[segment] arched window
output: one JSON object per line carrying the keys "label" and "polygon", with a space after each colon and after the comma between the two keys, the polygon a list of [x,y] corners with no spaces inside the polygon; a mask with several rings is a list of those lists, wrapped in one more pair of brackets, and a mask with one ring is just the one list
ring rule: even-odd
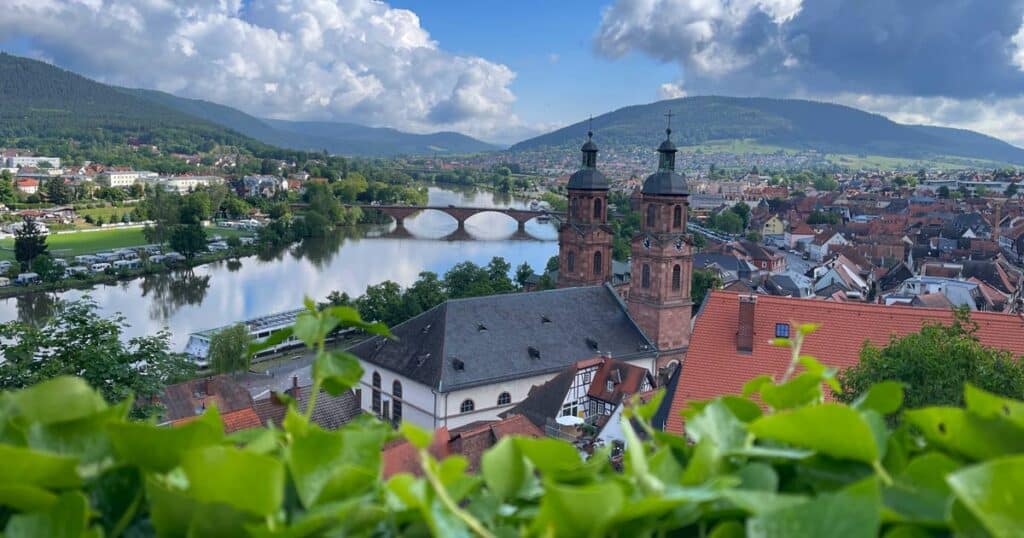
{"label": "arched window", "polygon": [[602,253],[599,251],[595,251],[593,259],[593,266],[594,274],[598,275],[602,274]]}
{"label": "arched window", "polygon": [[650,288],[650,265],[644,264],[642,268],[642,273],[641,286],[644,288]]}
{"label": "arched window", "polygon": [[681,286],[681,266],[676,264],[673,268],[672,277],[672,290],[680,290]]}
{"label": "arched window", "polygon": [[675,205],[673,211],[673,228],[677,229],[681,228],[682,224],[682,207],[679,205]]}
{"label": "arched window", "polygon": [[393,395],[392,418],[393,423],[397,425],[401,422],[402,418],[403,405],[402,398],[402,386],[399,380],[395,380],[393,383],[392,397]]}
{"label": "arched window", "polygon": [[570,273],[576,270],[576,253],[570,250],[568,254],[565,255],[566,260],[566,264],[568,267]]}
{"label": "arched window", "polygon": [[467,413],[473,411],[475,407],[474,401],[470,399],[466,399],[461,403],[460,408],[460,413]]}
{"label": "arched window", "polygon": [[647,207],[647,222],[646,224],[649,228],[654,226],[656,217],[656,208],[654,204],[649,204]]}
{"label": "arched window", "polygon": [[594,219],[600,219],[602,214],[602,200],[599,198],[595,198],[593,206],[593,215]]}
{"label": "arched window", "polygon": [[511,398],[509,392],[502,392],[498,397],[497,401],[497,405],[501,406],[504,405],[509,405],[511,402]]}
{"label": "arched window", "polygon": [[373,412],[379,415],[381,411],[381,377],[378,372],[374,372],[372,376],[372,402],[371,407]]}
{"label": "arched window", "polygon": [[573,197],[571,198],[570,209],[570,217],[576,217],[578,212],[577,210],[579,201],[577,198]]}

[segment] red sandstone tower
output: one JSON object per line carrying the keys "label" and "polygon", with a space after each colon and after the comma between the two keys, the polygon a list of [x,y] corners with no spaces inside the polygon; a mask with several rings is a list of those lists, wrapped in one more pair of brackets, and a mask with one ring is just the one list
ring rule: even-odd
{"label": "red sandstone tower", "polygon": [[659,170],[646,179],[641,190],[641,232],[633,238],[631,245],[631,279],[627,303],[630,314],[643,331],[656,345],[659,350],[658,366],[662,367],[682,359],[688,345],[690,336],[692,303],[690,294],[692,267],[692,252],[691,239],[686,230],[688,199],[688,187],[683,175],[675,171],[676,146],[671,142],[671,128],[666,130],[667,138],[659,147]]}
{"label": "red sandstone tower", "polygon": [[559,229],[559,262],[558,287],[570,287],[599,285],[611,279],[613,231],[607,224],[607,202],[610,185],[607,179],[596,167],[598,148],[592,140],[593,132],[588,132],[588,140],[582,147],[582,167],[571,176],[568,185],[568,216]]}

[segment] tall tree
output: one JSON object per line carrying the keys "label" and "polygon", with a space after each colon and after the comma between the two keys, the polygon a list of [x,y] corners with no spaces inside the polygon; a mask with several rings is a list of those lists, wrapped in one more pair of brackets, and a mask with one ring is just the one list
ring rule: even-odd
{"label": "tall tree", "polygon": [[138,404],[133,412],[134,416],[149,416],[158,410],[151,403],[151,398],[159,395],[165,385],[190,378],[194,372],[194,365],[182,355],[169,352],[169,333],[162,331],[150,336],[127,338],[123,335],[127,325],[123,316],[104,318],[99,315],[96,303],[88,299],[75,302],[59,302],[51,316],[38,327],[16,321],[0,324],[0,354],[5,358],[0,364],[0,388],[8,389],[29,386],[60,375],[75,375],[84,379],[112,403],[121,401],[129,396],[135,396]]}
{"label": "tall tree", "polygon": [[242,322],[216,332],[210,339],[208,358],[211,368],[218,373],[234,373],[248,370],[252,359],[249,349],[252,339],[247,327]]}
{"label": "tall tree", "polygon": [[16,200],[16,196],[13,184],[13,177],[9,170],[3,170],[0,174],[0,203],[10,204]]}
{"label": "tall tree", "polygon": [[206,250],[207,242],[206,232],[200,223],[191,223],[189,224],[180,224],[173,227],[169,240],[170,247],[184,256],[187,260],[191,261],[198,254]]}
{"label": "tall tree", "polygon": [[27,268],[36,257],[47,252],[46,236],[42,229],[34,219],[27,216],[23,218],[22,226],[15,231],[15,258],[21,265],[23,269]]}
{"label": "tall tree", "polygon": [[72,201],[71,191],[62,178],[56,177],[49,180],[47,183],[46,191],[49,202],[56,204],[66,204]]}
{"label": "tall tree", "polygon": [[956,311],[951,325],[927,324],[919,332],[893,339],[885,346],[879,348],[865,343],[858,364],[839,373],[842,390],[839,399],[851,403],[873,384],[883,381],[898,381],[905,384],[905,408],[917,408],[930,405],[951,406],[963,405],[964,384],[969,383],[996,394],[1018,398],[1024,393],[1024,366],[1007,352],[982,345],[976,335],[977,325],[971,321],[967,309]]}
{"label": "tall tree", "polygon": [[697,269],[693,271],[691,282],[691,298],[694,304],[700,306],[703,302],[705,297],[710,290],[716,289],[722,287],[722,281],[714,272],[707,270]]}
{"label": "tall tree", "polygon": [[525,287],[526,284],[529,280],[535,274],[532,268],[528,263],[524,262],[519,266],[517,268],[515,276],[516,283],[521,287]]}

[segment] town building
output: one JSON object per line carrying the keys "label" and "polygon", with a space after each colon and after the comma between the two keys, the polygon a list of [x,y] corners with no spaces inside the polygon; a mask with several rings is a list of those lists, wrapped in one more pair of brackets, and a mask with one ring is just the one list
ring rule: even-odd
{"label": "town building", "polygon": [[614,232],[607,223],[607,202],[610,185],[607,179],[596,167],[598,148],[592,139],[593,133],[588,131],[588,139],[581,149],[583,156],[581,169],[570,176],[567,186],[568,196],[568,217],[559,230],[559,262],[558,287],[598,285],[611,279],[612,271],[612,247]]}
{"label": "town building", "polygon": [[155,172],[126,170],[115,170],[111,169],[103,172],[97,176],[97,183],[104,186],[111,187],[128,187],[141,181],[150,180],[154,180],[159,176]]}

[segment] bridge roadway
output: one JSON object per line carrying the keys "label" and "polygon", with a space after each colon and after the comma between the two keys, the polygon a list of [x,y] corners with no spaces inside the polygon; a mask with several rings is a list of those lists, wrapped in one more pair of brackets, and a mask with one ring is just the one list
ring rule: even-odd
{"label": "bridge roadway", "polygon": [[561,213],[542,210],[534,210],[510,208],[470,207],[442,206],[408,206],[386,205],[359,205],[362,210],[375,210],[392,217],[400,227],[404,224],[405,218],[422,211],[429,210],[439,211],[447,214],[457,221],[459,230],[464,230],[466,220],[480,213],[498,213],[506,215],[512,218],[517,222],[519,231],[524,230],[527,222],[535,218],[544,216],[560,218]]}

